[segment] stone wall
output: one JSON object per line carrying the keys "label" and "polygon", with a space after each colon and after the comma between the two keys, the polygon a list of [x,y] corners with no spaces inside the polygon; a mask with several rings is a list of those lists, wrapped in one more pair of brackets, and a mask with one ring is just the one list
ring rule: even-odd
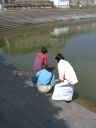
{"label": "stone wall", "polygon": [[[96,0],[70,0],[69,4],[70,2],[70,7],[73,6],[74,7],[75,6],[80,7],[80,6],[84,7],[82,6],[86,7],[91,6],[96,6]],[[6,2],[4,3],[11,2],[18,2],[22,3],[27,2],[31,3],[37,1],[35,2],[40,3],[40,1],[47,2],[49,1],[50,2],[53,0],[3,0]]]}
{"label": "stone wall", "polygon": [[22,9],[30,8],[28,9],[35,8],[53,8],[54,6],[53,2],[52,2],[49,0],[7,0],[5,1],[4,2],[4,7],[8,9],[11,8],[22,8],[20,9],[24,8]]}
{"label": "stone wall", "polygon": [[83,5],[85,6],[90,5],[96,5],[96,0],[70,0],[70,5]]}

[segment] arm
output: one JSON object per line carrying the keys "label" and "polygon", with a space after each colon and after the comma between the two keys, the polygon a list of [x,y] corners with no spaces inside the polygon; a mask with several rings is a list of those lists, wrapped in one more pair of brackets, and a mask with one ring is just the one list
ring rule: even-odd
{"label": "arm", "polygon": [[41,70],[36,73],[36,77],[38,77],[40,75],[41,71]]}
{"label": "arm", "polygon": [[55,84],[55,78],[54,73],[51,81],[51,85],[54,86]]}
{"label": "arm", "polygon": [[63,82],[65,80],[60,78],[58,79],[56,79],[55,82],[58,83]]}
{"label": "arm", "polygon": [[63,64],[59,63],[58,65],[58,69],[59,77],[56,81],[56,83],[59,83],[64,81],[65,79],[65,72],[63,66],[62,68]]}
{"label": "arm", "polygon": [[43,55],[43,60],[44,66],[47,62],[47,55]]}

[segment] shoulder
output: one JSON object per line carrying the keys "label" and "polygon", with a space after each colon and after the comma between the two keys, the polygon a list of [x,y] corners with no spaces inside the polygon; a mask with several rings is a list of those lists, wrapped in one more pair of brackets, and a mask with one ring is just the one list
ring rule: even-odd
{"label": "shoulder", "polygon": [[48,56],[45,54],[43,54],[43,57],[46,58]]}
{"label": "shoulder", "polygon": [[44,69],[40,70],[35,74],[41,74],[41,72],[44,72]]}
{"label": "shoulder", "polygon": [[44,73],[49,72],[45,69],[43,69],[37,72],[41,73]]}
{"label": "shoulder", "polygon": [[43,53],[37,53],[38,56],[43,56]]}
{"label": "shoulder", "polygon": [[69,62],[66,60],[61,60],[61,64],[62,63],[65,65],[71,65],[70,62]]}
{"label": "shoulder", "polygon": [[58,64],[58,66],[71,67],[72,67],[70,63],[68,61],[61,59]]}
{"label": "shoulder", "polygon": [[42,53],[37,53],[35,57],[43,56],[42,55]]}
{"label": "shoulder", "polygon": [[61,59],[58,64],[59,65],[65,64],[67,62],[65,60]]}

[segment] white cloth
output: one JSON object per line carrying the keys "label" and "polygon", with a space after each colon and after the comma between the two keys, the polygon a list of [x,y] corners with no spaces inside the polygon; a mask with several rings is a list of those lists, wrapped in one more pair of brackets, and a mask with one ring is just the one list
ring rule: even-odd
{"label": "white cloth", "polygon": [[78,81],[76,74],[73,68],[70,63],[62,59],[61,59],[58,64],[59,79],[62,80],[64,80],[58,84],[55,85],[54,91],[52,96],[52,100],[60,100],[71,101],[73,96],[74,90],[74,83],[75,85]]}
{"label": "white cloth", "polygon": [[62,78],[66,77],[64,78],[68,80],[70,84],[74,84],[78,83],[78,80],[75,72],[73,68],[69,62],[65,60],[61,59],[58,64],[59,80],[60,79],[64,79]]}
{"label": "white cloth", "polygon": [[43,86],[38,85],[40,86],[36,86],[36,87],[38,90],[39,91],[42,93],[48,93],[52,88],[52,86],[50,85],[45,86],[47,85],[44,86],[43,84]]}
{"label": "white cloth", "polygon": [[74,86],[69,84],[67,84],[63,82],[60,83],[55,85],[54,91],[52,96],[52,100],[60,100],[71,101],[73,96],[74,90]]}

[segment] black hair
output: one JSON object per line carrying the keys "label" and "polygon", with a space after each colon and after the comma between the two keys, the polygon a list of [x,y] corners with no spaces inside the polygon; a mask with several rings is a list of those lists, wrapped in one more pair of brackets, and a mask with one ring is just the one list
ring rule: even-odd
{"label": "black hair", "polygon": [[58,63],[62,58],[64,60],[65,59],[63,55],[59,53],[58,53],[55,58],[57,61]]}
{"label": "black hair", "polygon": [[48,52],[47,48],[43,47],[41,49],[41,53],[43,53],[44,54]]}
{"label": "black hair", "polygon": [[55,66],[53,66],[50,64],[46,64],[45,67],[46,70],[52,72],[55,68]]}

